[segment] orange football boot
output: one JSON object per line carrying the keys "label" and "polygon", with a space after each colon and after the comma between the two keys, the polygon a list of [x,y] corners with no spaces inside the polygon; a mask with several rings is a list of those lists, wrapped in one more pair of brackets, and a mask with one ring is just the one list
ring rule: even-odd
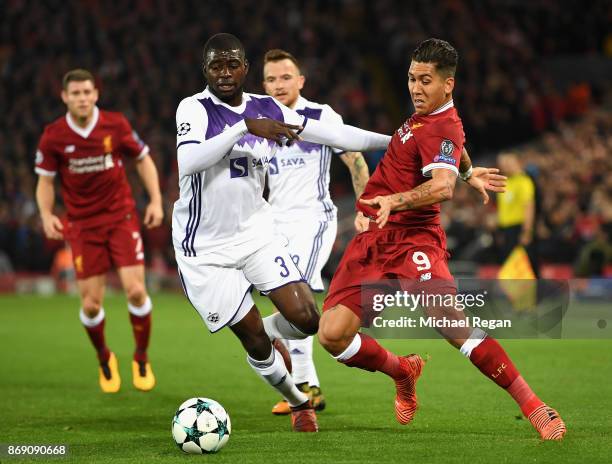
{"label": "orange football boot", "polygon": [[117,360],[113,352],[111,352],[108,361],[100,364],[99,371],[99,381],[100,387],[104,393],[115,393],[119,391],[121,383],[121,381],[119,373]]}
{"label": "orange football boot", "polygon": [[405,425],[409,423],[413,418],[417,408],[416,382],[420,376],[425,362],[418,354],[411,354],[411,355],[400,357],[400,367],[405,374],[395,381],[396,388],[395,409],[396,417],[399,423]]}
{"label": "orange football boot", "polygon": [[533,426],[538,432],[543,440],[561,440],[564,436],[566,432],[566,425],[559,415],[556,410],[544,404],[534,410],[528,417],[529,420]]}
{"label": "orange football boot", "polygon": [[153,389],[156,383],[156,380],[149,362],[138,362],[134,360],[132,362],[132,368],[133,384],[135,388],[141,391],[149,391]]}

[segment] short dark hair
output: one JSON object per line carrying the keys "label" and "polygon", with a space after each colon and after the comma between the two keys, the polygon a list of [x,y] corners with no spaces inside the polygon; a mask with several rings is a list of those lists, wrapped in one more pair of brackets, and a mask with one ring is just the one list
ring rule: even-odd
{"label": "short dark hair", "polygon": [[264,65],[269,62],[276,62],[281,61],[287,59],[291,61],[295,65],[297,69],[301,72],[300,66],[298,60],[290,53],[284,50],[280,49],[271,49],[265,53],[264,58]]}
{"label": "short dark hair", "polygon": [[430,38],[420,43],[414,51],[411,57],[413,61],[425,63],[434,63],[438,72],[449,77],[454,77],[458,62],[458,54],[455,48],[448,42],[440,39]]}
{"label": "short dark hair", "polygon": [[204,46],[203,53],[203,61],[205,65],[207,55],[210,50],[228,50],[237,49],[241,52],[243,59],[245,56],[245,51],[244,47],[242,43],[237,37],[232,34],[226,33],[219,33],[214,35],[208,39]]}
{"label": "short dark hair", "polygon": [[95,80],[93,75],[89,70],[83,69],[77,68],[79,69],[74,69],[69,71],[63,76],[62,80],[62,84],[63,90],[67,90],[68,84],[71,82],[76,82],[91,81],[95,85]]}

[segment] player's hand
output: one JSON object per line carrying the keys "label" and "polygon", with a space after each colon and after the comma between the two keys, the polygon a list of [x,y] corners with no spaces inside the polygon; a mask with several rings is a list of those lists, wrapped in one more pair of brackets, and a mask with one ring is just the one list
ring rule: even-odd
{"label": "player's hand", "polygon": [[522,230],[519,241],[521,245],[525,246],[525,247],[529,245],[532,241],[533,237],[533,234],[531,230]]}
{"label": "player's hand", "polygon": [[489,201],[489,197],[487,190],[492,192],[501,193],[505,192],[507,177],[499,174],[499,169],[495,168],[475,167],[472,172],[472,176],[468,179],[467,183],[480,194],[483,200],[483,204],[487,204]]}
{"label": "player's hand", "polygon": [[46,237],[53,240],[63,240],[63,225],[59,218],[52,214],[41,215],[41,218],[44,232]]}
{"label": "player's hand", "polygon": [[267,118],[255,119],[246,118],[245,122],[248,129],[251,134],[275,141],[280,147],[284,144],[291,145],[292,142],[302,140],[296,132],[303,128],[300,126],[287,124],[282,122]]}
{"label": "player's hand", "polygon": [[369,229],[369,225],[370,219],[365,216],[360,210],[356,215],[354,222],[355,229],[358,234],[366,231]]}
{"label": "player's hand", "polygon": [[371,199],[361,199],[359,200],[361,203],[378,209],[376,222],[381,230],[386,224],[388,220],[390,214],[392,210],[392,197],[388,195],[389,196],[377,196]]}
{"label": "player's hand", "polygon": [[162,222],[164,215],[162,204],[158,202],[150,202],[147,206],[145,211],[143,223],[147,229],[158,227]]}

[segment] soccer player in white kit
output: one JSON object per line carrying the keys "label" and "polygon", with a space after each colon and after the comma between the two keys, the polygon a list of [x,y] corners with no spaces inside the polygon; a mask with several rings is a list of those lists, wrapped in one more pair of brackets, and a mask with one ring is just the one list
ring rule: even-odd
{"label": "soccer player in white kit", "polygon": [[[338,155],[350,171],[356,198],[360,196],[369,178],[368,168],[361,152],[349,152],[324,145],[303,141],[299,141],[287,147],[279,148],[268,169],[269,202],[272,206],[277,230],[289,240],[289,251],[292,259],[302,273],[312,291],[319,292],[324,290],[321,272],[330,255],[336,237],[337,225],[337,209],[330,196],[329,187],[331,158]],[[303,116],[334,124],[342,124],[342,118],[329,106],[310,101],[299,94],[306,81],[297,60],[291,53],[280,49],[271,49],[264,55],[263,84],[266,93]],[[313,336],[302,339],[284,341],[291,357],[292,376],[299,389],[310,394],[314,410],[324,410],[325,404],[312,355],[313,347]],[[287,401],[280,401],[272,409],[272,414],[283,415],[292,412]]]}
{"label": "soccer player in white kit", "polygon": [[[290,405],[293,431],[314,432],[318,430],[315,413],[306,395],[297,388],[280,355],[272,346],[270,338],[292,339],[304,338],[317,332],[319,316],[311,291],[289,255],[286,239],[276,233],[271,207],[262,197],[265,174],[278,145],[303,140],[351,150],[383,149],[388,145],[391,137],[340,124],[329,124],[302,116],[268,96],[243,93],[243,85],[248,69],[243,45],[234,35],[221,33],[210,38],[204,46],[203,72],[208,85],[205,90],[181,101],[176,113],[178,162],[180,195],[174,206],[172,227],[173,243],[181,281],[186,295],[212,333],[228,325],[247,350],[247,361],[259,376],[285,397]],[[250,295],[252,287],[267,294],[279,311],[263,320]]]}

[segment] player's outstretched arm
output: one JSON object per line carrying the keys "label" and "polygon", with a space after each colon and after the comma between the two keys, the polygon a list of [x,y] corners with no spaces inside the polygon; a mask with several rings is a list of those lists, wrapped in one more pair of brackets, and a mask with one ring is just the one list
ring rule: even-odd
{"label": "player's outstretched arm", "polygon": [[339,124],[331,124],[317,120],[311,119],[307,119],[304,125],[303,131],[300,133],[300,137],[308,141],[338,148],[349,151],[366,151],[386,149],[391,140],[391,136],[386,135],[360,129],[349,125]]}
{"label": "player's outstretched arm", "polygon": [[44,232],[48,239],[61,240],[63,239],[63,226],[59,218],[52,213],[55,196],[54,181],[54,177],[52,176],[39,175],[36,191],[36,200],[40,213]]}
{"label": "player's outstretched arm", "polygon": [[381,229],[387,222],[391,212],[412,209],[416,209],[442,202],[452,199],[454,189],[457,177],[454,171],[447,169],[432,169],[432,178],[415,188],[409,191],[383,196],[378,196],[371,199],[360,199],[361,203],[378,208],[376,222]]}
{"label": "player's outstretched arm", "polygon": [[146,228],[153,228],[159,226],[163,219],[164,214],[163,211],[161,194],[160,190],[158,173],[155,164],[150,155],[147,155],[137,161],[136,169],[141,179],[149,197],[149,203],[146,208],[143,221]]}
{"label": "player's outstretched arm", "polygon": [[[189,175],[206,170],[221,160],[243,136],[249,132],[254,135],[272,140],[282,146],[283,140],[299,140],[297,132],[301,127],[266,118],[258,119],[247,119],[239,122],[216,136],[206,140],[199,140],[179,141],[177,149],[177,159],[180,177]],[[177,116],[177,125],[179,120]]]}

